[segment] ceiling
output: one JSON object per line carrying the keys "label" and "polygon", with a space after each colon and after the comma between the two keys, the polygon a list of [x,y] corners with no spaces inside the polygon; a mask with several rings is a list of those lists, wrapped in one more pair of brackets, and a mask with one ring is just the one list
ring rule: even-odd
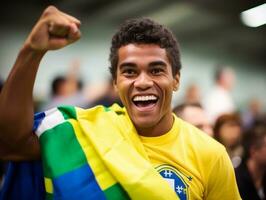
{"label": "ceiling", "polygon": [[60,9],[79,18],[85,24],[93,23],[100,25],[116,26],[128,17],[149,16],[171,28],[177,36],[183,45],[193,48],[197,51],[204,51],[204,49],[210,49],[219,53],[225,53],[229,55],[242,57],[243,59],[256,61],[260,65],[265,67],[266,63],[266,25],[256,28],[250,28],[243,25],[240,20],[239,15],[240,12],[263,3],[263,1],[257,0],[225,0],[221,1],[207,0],[183,0],[179,1],[173,0],[135,0],[133,1],[119,0],[33,0],[13,0],[5,2],[5,5],[0,7],[1,18],[0,18],[1,28],[18,29],[24,29],[29,30],[30,28],[38,18],[43,9],[48,5],[52,4],[56,6]]}

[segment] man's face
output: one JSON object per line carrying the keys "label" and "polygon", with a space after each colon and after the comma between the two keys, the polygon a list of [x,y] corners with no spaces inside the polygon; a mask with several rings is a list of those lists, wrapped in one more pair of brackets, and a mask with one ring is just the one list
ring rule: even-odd
{"label": "man's face", "polygon": [[151,44],[130,44],[121,47],[118,51],[118,58],[117,77],[114,84],[124,105],[126,108],[128,113],[136,128],[140,134],[146,135],[147,130],[151,131],[148,135],[153,136],[155,129],[156,135],[161,131],[159,135],[170,129],[173,121],[171,109],[171,104],[172,92],[178,88],[179,82],[179,75],[173,77],[172,72],[171,65],[167,56],[166,50],[161,48],[157,45]]}

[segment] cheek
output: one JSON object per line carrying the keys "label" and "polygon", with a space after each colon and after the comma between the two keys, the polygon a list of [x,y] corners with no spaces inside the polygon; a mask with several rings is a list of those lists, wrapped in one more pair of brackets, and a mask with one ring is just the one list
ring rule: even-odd
{"label": "cheek", "polygon": [[162,107],[161,107],[164,111],[165,112],[169,112],[169,109],[171,109],[172,96],[173,90],[173,86],[172,82],[171,82],[164,80],[159,81],[161,82],[156,82],[157,86],[162,93]]}
{"label": "cheek", "polygon": [[124,90],[123,87],[119,87],[118,90],[118,92],[117,92],[122,102],[125,103],[125,101],[126,95]]}
{"label": "cheek", "polygon": [[174,88],[172,83],[169,83],[165,84],[164,88],[165,86],[165,93],[167,94],[165,94],[168,101],[171,101],[173,92],[174,92]]}
{"label": "cheek", "polygon": [[117,91],[118,94],[123,103],[125,103],[125,102],[128,97],[131,83],[130,81],[124,81],[123,79],[119,79],[118,78],[117,83],[120,83],[116,85]]}
{"label": "cheek", "polygon": [[174,80],[169,77],[164,77],[162,80],[162,78],[158,80],[154,80],[154,82],[157,86],[158,87],[166,93],[168,94],[172,94],[172,93],[174,89],[175,83],[174,85]]}

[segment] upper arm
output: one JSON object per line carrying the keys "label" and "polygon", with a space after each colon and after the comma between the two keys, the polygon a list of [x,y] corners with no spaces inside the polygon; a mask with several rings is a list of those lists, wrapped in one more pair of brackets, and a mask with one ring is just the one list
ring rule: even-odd
{"label": "upper arm", "polygon": [[1,142],[0,154],[0,158],[3,160],[12,161],[18,161],[35,160],[40,159],[40,146],[38,138],[35,134],[32,133],[28,139],[22,143],[15,145],[17,144],[11,146],[5,143]]}
{"label": "upper arm", "polygon": [[[19,129],[20,131],[15,134],[13,134],[14,136],[19,135],[23,135],[25,136],[20,138],[18,137],[14,137],[14,139],[4,140],[0,140],[0,159],[8,161],[27,161],[40,159],[40,146],[38,137],[35,132],[42,121],[44,117],[44,113],[38,113],[34,115],[33,123],[31,125],[31,130],[27,131]],[[11,133],[6,133],[6,135],[10,134]],[[17,134],[20,132],[22,134]],[[12,126],[16,126],[16,123],[15,125]]]}
{"label": "upper arm", "polygon": [[234,170],[232,165],[230,159],[225,150],[224,150],[217,160],[216,161],[210,170],[210,173],[208,177],[207,187],[205,193],[206,200],[217,199],[217,200],[224,199],[237,200],[241,199],[238,189],[235,176]]}

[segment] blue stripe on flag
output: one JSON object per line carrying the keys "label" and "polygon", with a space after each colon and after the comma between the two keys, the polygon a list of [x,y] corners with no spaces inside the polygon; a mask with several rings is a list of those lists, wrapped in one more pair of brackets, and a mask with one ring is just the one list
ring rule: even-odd
{"label": "blue stripe on flag", "polygon": [[39,112],[41,113],[36,113],[34,116],[34,120],[33,131],[35,132],[42,121],[45,117],[45,113],[43,112]]}
{"label": "blue stripe on flag", "polygon": [[54,199],[67,200],[71,200],[75,199],[80,200],[106,200],[104,193],[99,186],[92,171],[89,166],[87,164],[83,166],[65,174],[54,179],[53,178],[54,194]]}

